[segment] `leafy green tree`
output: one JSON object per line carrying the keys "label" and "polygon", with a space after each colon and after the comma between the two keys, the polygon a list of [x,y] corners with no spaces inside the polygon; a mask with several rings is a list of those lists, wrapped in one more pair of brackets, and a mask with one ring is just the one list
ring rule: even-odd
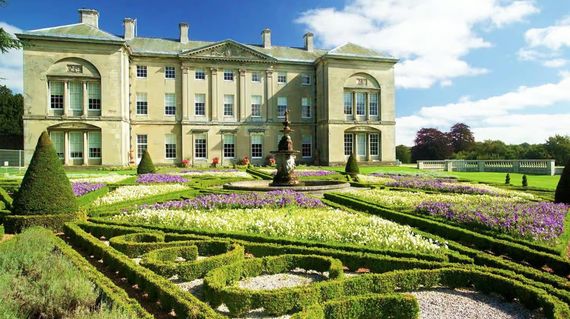
{"label": "leafy green tree", "polygon": [[558,165],[562,165],[563,163],[567,163],[570,159],[570,136],[556,135],[548,138],[544,146],[550,157],[555,159],[555,160]]}
{"label": "leafy green tree", "polygon": [[[13,37],[7,32],[2,28],[0,28],[0,52],[3,53],[7,53],[9,49],[18,49],[22,47],[22,43],[17,39]],[[4,5],[7,2],[4,0],[0,0],[0,6]]]}
{"label": "leafy green tree", "polygon": [[1,84],[0,89],[0,135],[23,135],[23,123],[22,119],[23,113],[23,96],[20,94],[12,94],[12,91],[7,87]]}
{"label": "leafy green tree", "polygon": [[144,152],[137,168],[137,174],[145,174],[152,173],[156,172],[156,170],[152,160],[148,151],[149,150],[145,150]]}
{"label": "leafy green tree", "polygon": [[505,177],[505,183],[506,185],[510,185],[511,177],[510,179],[510,175],[508,172]]}
{"label": "leafy green tree", "polygon": [[396,147],[396,158],[401,161],[399,162],[406,163],[411,163],[411,148],[405,145],[399,145],[397,146]]}
{"label": "leafy green tree", "polygon": [[570,204],[570,160],[568,160],[565,166],[558,184],[555,193],[555,203],[563,203]]}
{"label": "leafy green tree", "polygon": [[32,215],[73,213],[77,211],[78,207],[75,196],[60,159],[58,157],[47,132],[45,130],[39,138],[37,145],[29,166],[25,174],[19,189],[15,194],[12,205],[12,212],[17,215]]}
{"label": "leafy green tree", "polygon": [[523,175],[522,178],[522,186],[524,187],[528,187],[528,179],[526,175]]}

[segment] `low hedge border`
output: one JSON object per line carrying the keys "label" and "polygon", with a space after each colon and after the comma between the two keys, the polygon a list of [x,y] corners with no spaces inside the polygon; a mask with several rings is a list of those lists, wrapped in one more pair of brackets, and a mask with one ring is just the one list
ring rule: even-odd
{"label": "low hedge border", "polygon": [[[191,281],[205,276],[208,271],[229,264],[242,260],[244,257],[244,250],[243,246],[236,244],[232,244],[226,241],[212,240],[206,241],[193,241],[187,242],[187,246],[174,247],[164,248],[152,251],[142,256],[141,265],[142,265],[167,278],[177,275],[179,280],[187,281]],[[176,262],[175,260],[179,255],[188,261]],[[209,258],[197,259],[198,254]]]}
{"label": "low hedge border", "polygon": [[316,304],[308,307],[302,311],[293,315],[290,319],[343,319],[347,318],[362,319],[374,318],[379,319],[418,319],[420,310],[419,305],[415,297],[409,294],[367,294],[365,295],[331,300],[321,304]]}
{"label": "low hedge border", "polygon": [[570,275],[570,263],[561,257],[534,250],[522,245],[504,240],[498,239],[461,228],[449,225],[444,223],[426,219],[420,216],[396,211],[365,202],[357,198],[339,194],[335,194],[325,193],[325,198],[329,200],[379,216],[402,224],[406,224],[451,240],[454,240],[462,244],[471,245],[481,250],[490,250],[497,254],[504,254],[515,260],[520,262],[525,261],[537,268],[543,267],[545,263],[558,275],[565,277]]}
{"label": "low hedge border", "polygon": [[341,250],[351,252],[381,254],[395,257],[412,258],[437,261],[460,260],[464,262],[472,262],[470,258],[463,257],[452,251],[448,255],[431,254],[408,251],[381,249],[371,248],[348,244],[340,244],[285,238],[271,237],[262,235],[239,232],[212,231],[194,228],[181,228],[158,226],[148,225],[137,223],[129,223],[117,222],[101,217],[92,217],[88,220],[93,223],[120,226],[128,226],[147,229],[146,230],[160,231],[168,234],[173,233],[185,234],[198,236],[219,237],[235,240],[242,240],[261,243],[272,243],[284,245],[306,246]]}
{"label": "low hedge border", "polygon": [[[204,277],[204,294],[209,303],[215,308],[224,303],[228,308],[231,315],[240,316],[253,309],[263,308],[268,315],[281,315],[319,302],[316,293],[321,285],[343,279],[343,266],[340,260],[328,257],[313,255],[281,255],[268,257],[245,260],[214,269]],[[300,287],[286,288],[271,290],[252,290],[239,288],[233,284],[243,278],[258,276],[264,274],[275,274],[289,271],[298,268],[323,272],[329,271],[329,280],[322,282]]]}
{"label": "low hedge border", "polygon": [[226,317],[219,314],[206,304],[195,297],[190,293],[181,289],[172,282],[148,269],[135,263],[125,255],[112,248],[107,246],[99,240],[86,232],[76,224],[67,222],[64,226],[64,232],[74,246],[90,254],[102,259],[104,263],[113,269],[124,275],[129,283],[138,285],[141,289],[147,293],[151,301],[155,300],[159,301],[162,308],[169,313],[173,309],[177,318],[192,319],[221,319]]}
{"label": "low hedge border", "polygon": [[0,188],[0,210],[3,209],[10,210],[12,205],[13,200],[6,190],[1,187]]}
{"label": "low hedge border", "polygon": [[178,246],[187,246],[187,241],[177,241],[165,242],[165,237],[164,233],[147,231],[145,232],[134,233],[110,238],[109,241],[110,246],[116,249],[131,258],[140,256],[157,249]]}
{"label": "low hedge border", "polygon": [[64,223],[77,220],[85,220],[86,216],[84,212],[77,212],[72,214],[56,214],[34,215],[20,215],[8,214],[3,217],[3,222],[6,233],[13,234],[20,233],[23,229],[34,226],[40,226],[59,232],[63,231],[63,227]]}
{"label": "low hedge border", "polygon": [[129,297],[126,291],[114,284],[113,281],[101,273],[78,253],[69,246],[61,239],[55,236],[54,236],[57,249],[69,260],[71,261],[76,268],[80,270],[85,277],[96,285],[100,291],[104,300],[114,308],[118,308],[142,319],[151,319],[155,317],[149,313],[134,299]]}

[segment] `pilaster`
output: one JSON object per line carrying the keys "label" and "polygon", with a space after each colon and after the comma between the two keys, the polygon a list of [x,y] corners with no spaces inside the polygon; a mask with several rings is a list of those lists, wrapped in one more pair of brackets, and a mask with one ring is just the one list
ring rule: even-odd
{"label": "pilaster", "polygon": [[236,109],[237,117],[237,121],[240,122],[245,120],[246,118],[246,70],[244,69],[239,69],[239,98],[237,102],[237,111]]}

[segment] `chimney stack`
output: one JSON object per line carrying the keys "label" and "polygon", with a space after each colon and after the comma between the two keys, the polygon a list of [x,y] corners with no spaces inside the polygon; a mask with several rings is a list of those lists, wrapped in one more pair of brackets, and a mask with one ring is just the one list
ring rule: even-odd
{"label": "chimney stack", "polygon": [[124,39],[126,40],[130,40],[134,38],[135,36],[135,20],[131,18],[125,18],[123,22],[124,26]]}
{"label": "chimney stack", "polygon": [[261,34],[262,36],[262,46],[267,49],[271,48],[271,31],[269,28],[265,28],[262,32]]}
{"label": "chimney stack", "polygon": [[99,14],[97,10],[91,9],[79,9],[78,11],[80,15],[80,23],[81,23],[93,26],[98,29],[98,22]]}
{"label": "chimney stack", "polygon": [[189,42],[189,25],[186,23],[181,23],[179,24],[180,34],[180,43],[184,44]]}
{"label": "chimney stack", "polygon": [[309,32],[307,32],[304,36],[304,47],[306,51],[312,52],[314,49],[314,40],[313,42],[314,37],[313,33]]}

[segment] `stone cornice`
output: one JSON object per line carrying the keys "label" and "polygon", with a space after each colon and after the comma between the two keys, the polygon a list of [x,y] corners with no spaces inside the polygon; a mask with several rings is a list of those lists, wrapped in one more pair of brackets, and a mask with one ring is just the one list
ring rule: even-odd
{"label": "stone cornice", "polygon": [[128,122],[128,120],[118,116],[63,116],[57,115],[59,116],[49,115],[25,115],[21,117],[24,120],[40,120],[63,121],[75,121],[79,122],[86,121],[123,121]]}
{"label": "stone cornice", "polygon": [[372,120],[366,121],[344,120],[321,120],[317,122],[319,123],[317,124],[329,124],[350,125],[394,125],[397,123],[394,121],[370,121]]}

